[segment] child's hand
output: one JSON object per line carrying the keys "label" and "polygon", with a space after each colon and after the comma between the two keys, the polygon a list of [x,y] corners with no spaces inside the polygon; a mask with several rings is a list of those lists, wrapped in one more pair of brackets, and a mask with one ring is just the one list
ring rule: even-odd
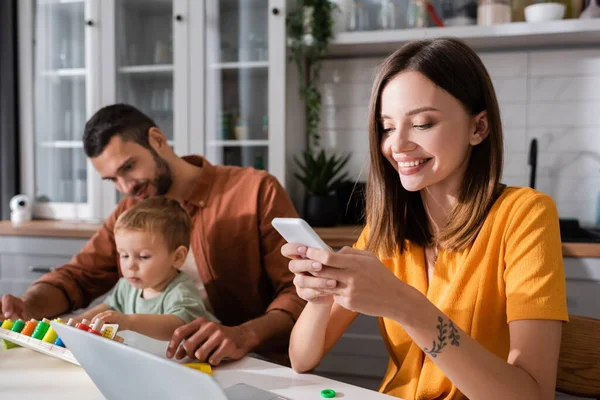
{"label": "child's hand", "polygon": [[129,325],[130,320],[129,316],[113,310],[110,310],[99,313],[92,319],[92,322],[97,319],[101,319],[107,324],[119,324],[119,330],[129,330],[131,329]]}

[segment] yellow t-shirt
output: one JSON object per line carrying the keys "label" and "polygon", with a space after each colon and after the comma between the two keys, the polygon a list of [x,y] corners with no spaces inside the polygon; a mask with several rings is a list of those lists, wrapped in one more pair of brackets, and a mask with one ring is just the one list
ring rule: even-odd
{"label": "yellow t-shirt", "polygon": [[[510,343],[508,323],[515,320],[530,319],[567,320],[566,287],[557,210],[551,198],[532,189],[511,187],[505,189],[490,211],[480,232],[472,245],[461,252],[440,251],[429,286],[423,248],[409,243],[403,254],[382,261],[398,278],[419,290],[457,325],[487,349],[503,359],[507,359]],[[425,355],[396,321],[380,318],[379,323],[390,357],[386,374],[380,388],[381,392],[409,400],[448,399],[461,399],[465,398],[429,357]],[[354,247],[364,248],[368,229],[366,227]]]}

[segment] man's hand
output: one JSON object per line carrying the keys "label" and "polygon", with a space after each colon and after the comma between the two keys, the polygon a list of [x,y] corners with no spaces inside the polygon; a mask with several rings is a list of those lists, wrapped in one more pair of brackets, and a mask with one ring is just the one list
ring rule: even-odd
{"label": "man's hand", "polygon": [[24,301],[20,298],[9,294],[6,294],[1,297],[0,304],[1,316],[6,319],[10,319],[14,320],[21,319],[25,321],[31,320],[31,315]]}
{"label": "man's hand", "polygon": [[[202,362],[208,361],[211,365],[218,365],[225,358],[237,360],[243,357],[249,352],[250,348],[244,334],[244,330],[241,326],[233,327],[227,327],[211,321],[205,318],[201,317],[175,330],[167,350],[167,357],[171,359],[174,355],[177,360],[183,359],[186,355],[191,358],[195,358]],[[179,346],[182,341],[184,341],[180,348]]]}

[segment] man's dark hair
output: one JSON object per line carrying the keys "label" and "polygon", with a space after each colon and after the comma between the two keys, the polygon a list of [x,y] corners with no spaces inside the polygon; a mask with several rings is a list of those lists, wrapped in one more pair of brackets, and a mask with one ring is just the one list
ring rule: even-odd
{"label": "man's dark hair", "polygon": [[90,159],[98,156],[102,153],[109,142],[114,136],[119,136],[124,141],[132,141],[146,148],[150,149],[148,134],[149,129],[156,126],[155,122],[149,117],[133,106],[126,104],[115,104],[104,107],[95,113],[88,121],[85,125],[83,137],[83,145],[85,153]]}

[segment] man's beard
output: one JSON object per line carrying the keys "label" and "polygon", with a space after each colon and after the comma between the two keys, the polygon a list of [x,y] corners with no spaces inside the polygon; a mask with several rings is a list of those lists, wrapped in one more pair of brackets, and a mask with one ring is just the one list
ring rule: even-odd
{"label": "man's beard", "polygon": [[156,195],[163,195],[167,193],[170,188],[172,184],[172,175],[168,163],[163,159],[152,149],[153,157],[155,162],[156,168],[156,175],[153,183],[156,188]]}
{"label": "man's beard", "polygon": [[167,162],[158,155],[155,150],[151,148],[150,151],[152,154],[155,164],[155,176],[153,180],[146,180],[137,184],[129,194],[130,197],[136,197],[141,189],[147,185],[156,187],[156,196],[165,195],[169,190],[172,184],[172,176],[170,168]]}

